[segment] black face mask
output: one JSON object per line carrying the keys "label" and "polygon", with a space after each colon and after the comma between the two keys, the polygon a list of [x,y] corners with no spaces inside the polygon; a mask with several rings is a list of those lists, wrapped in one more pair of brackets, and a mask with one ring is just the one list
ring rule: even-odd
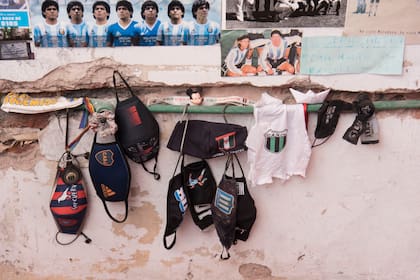
{"label": "black face mask", "polygon": [[[160,175],[156,172],[157,160],[159,148],[160,131],[158,123],[151,112],[149,110],[133,92],[128,84],[118,71],[114,71],[113,78],[115,92],[117,103],[115,110],[115,121],[118,126],[116,137],[124,152],[131,160],[142,165],[145,171],[153,175],[156,180],[160,179]],[[116,81],[116,74],[118,74],[130,93],[130,97],[121,101],[118,96]],[[151,159],[155,159],[155,163],[152,171],[149,171],[143,163]]]}
{"label": "black face mask", "polygon": [[323,142],[319,144],[315,144],[315,140],[313,146],[314,147],[320,145],[326,142],[328,139],[335,131],[341,112],[345,110],[352,110],[352,104],[345,102],[341,100],[332,100],[328,101],[324,101],[321,107],[318,111],[318,116],[317,123],[315,131],[315,138],[320,139],[327,138]]}
{"label": "black face mask", "polygon": [[318,111],[318,115],[317,124],[315,132],[315,137],[319,139],[325,138],[331,136],[334,132],[336,128],[339,119],[340,113],[344,110],[352,110],[352,104],[345,102],[341,100],[332,100],[330,101],[325,101],[321,107]]}
{"label": "black face mask", "polygon": [[[188,122],[183,153],[189,155],[199,158],[207,159],[247,150],[245,143],[247,136],[247,128],[245,127],[234,124],[219,123],[196,120],[189,120]],[[177,122],[177,123],[171,135],[167,145],[168,148],[174,151],[180,151],[181,141],[186,121]]]}
{"label": "black face mask", "polygon": [[[236,219],[235,236],[234,245],[239,240],[246,241],[248,238],[252,227],[256,219],[257,210],[255,204],[254,200],[249,192],[246,179],[241,165],[237,156],[238,155],[234,155],[239,166],[241,171],[241,177],[235,176],[234,180],[235,179],[238,191],[237,200],[237,212]],[[225,177],[230,178],[229,175]]]}
{"label": "black face mask", "polygon": [[360,136],[366,131],[366,127],[368,122],[375,112],[375,108],[373,103],[370,99],[369,95],[365,93],[361,93],[357,98],[357,100],[353,103],[354,109],[357,114],[355,119],[352,125],[348,128],[343,136],[343,139],[355,145],[356,145],[358,141]]}
{"label": "black face mask", "polygon": [[[212,212],[214,224],[220,241],[223,247],[222,253],[220,257],[223,259],[229,259],[230,255],[228,251],[235,240],[235,232],[237,217],[237,196],[238,192],[233,167],[232,155],[229,155],[226,164],[223,176],[217,188],[214,200],[212,204]],[[233,177],[227,177],[226,173],[230,166],[232,167]],[[226,249],[226,255],[223,254]]]}
{"label": "black face mask", "polygon": [[191,215],[195,224],[202,230],[213,224],[211,206],[215,193],[217,185],[209,165],[204,159],[200,161],[191,163],[185,166],[182,162],[182,168],[183,180],[185,191],[187,197]]}
{"label": "black face mask", "polygon": [[[172,248],[175,244],[176,240],[176,231],[182,222],[183,221],[183,217],[188,207],[187,199],[184,192],[183,181],[183,175],[180,173],[171,178],[169,182],[167,197],[167,221],[163,240],[164,246],[168,250]],[[173,234],[173,238],[170,244],[168,246],[167,238],[171,236]]]}
{"label": "black face mask", "polygon": [[[185,213],[189,207],[191,215],[195,224],[202,230],[213,224],[211,209],[211,204],[215,193],[216,185],[213,175],[206,161],[194,162],[184,166],[184,158],[181,154],[173,175],[169,183],[167,197],[167,221],[163,241],[165,249],[170,249],[175,245],[176,239],[176,231],[181,224]],[[175,175],[178,164],[182,157],[181,170],[179,174]],[[172,235],[172,241],[168,240]]]}
{"label": "black face mask", "polygon": [[[221,255],[221,259],[228,259],[230,256],[228,250],[232,244],[236,244],[238,239],[244,241],[248,239],[252,227],[256,219],[256,212],[257,212],[254,201],[249,192],[242,167],[236,154],[228,156],[232,159],[228,158],[227,163],[223,177],[218,187],[212,207],[213,219],[219,238],[224,248]],[[241,176],[235,176],[233,161],[236,159],[241,171]],[[231,162],[232,170],[232,176],[227,176],[227,172],[229,161]],[[226,248],[226,254],[223,253]]]}

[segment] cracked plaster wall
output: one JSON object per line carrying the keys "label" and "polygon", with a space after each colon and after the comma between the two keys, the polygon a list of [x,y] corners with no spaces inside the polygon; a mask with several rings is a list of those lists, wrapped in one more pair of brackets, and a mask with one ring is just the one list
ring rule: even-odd
{"label": "cracked plaster wall", "polygon": [[[328,143],[313,150],[306,178],[294,177],[283,184],[276,182],[270,185],[250,189],[258,207],[258,216],[249,240],[232,247],[230,261],[219,260],[221,249],[214,228],[203,233],[194,225],[188,213],[177,233],[177,243],[171,251],[163,249],[162,239],[166,218],[166,189],[178,155],[164,147],[179,114],[156,114],[161,127],[162,147],[158,164],[163,178],[157,183],[139,165],[129,162],[133,176],[129,201],[129,219],[123,224],[115,224],[108,218],[88,179],[89,209],[84,231],[94,240],[89,246],[81,239],[69,246],[62,247],[54,242],[56,228],[48,207],[57,163],[46,158],[33,135],[46,132],[55,115],[25,116],[0,112],[1,140],[16,139],[21,145],[0,153],[0,187],[0,279],[210,279],[313,280],[394,279],[417,280],[420,273],[419,252],[420,213],[418,180],[419,160],[418,140],[420,136],[418,111],[400,110],[391,112],[382,111],[377,114],[381,131],[381,142],[377,145],[352,145],[340,139],[355,117],[351,114],[343,114],[335,133]],[[36,50],[37,59],[33,61],[2,61],[0,73],[0,93],[11,91],[37,93],[63,92],[73,95],[92,92],[96,96],[112,97],[112,71],[117,68],[126,75],[130,84],[140,93],[163,95],[182,94],[187,85],[205,86],[205,93],[213,96],[244,95],[257,100],[263,90],[292,103],[286,89],[290,85],[303,89],[333,88],[335,96],[351,100],[357,91],[369,91],[377,98],[388,95],[391,99],[396,96],[415,98],[418,93],[420,54],[418,46],[406,46],[403,76],[353,75],[305,76],[223,79],[219,77],[219,47],[209,47],[205,49],[188,47],[162,53],[163,48],[144,48],[82,50],[78,49]],[[252,127],[252,115],[229,116],[229,121]],[[218,181],[222,173],[223,159],[214,159],[209,161],[215,176]],[[220,115],[196,115],[200,119],[224,121]],[[313,132],[316,124],[316,114],[310,114],[308,131]],[[246,154],[242,154],[241,158],[247,174]],[[82,164],[84,175],[88,178],[86,160]],[[89,136],[81,149],[89,150]],[[119,205],[111,205],[111,211],[121,211]]]}
{"label": "cracked plaster wall", "polygon": [[[293,82],[307,81],[311,83],[338,90],[357,91],[363,90],[372,91],[385,91],[390,89],[401,90],[415,90],[419,88],[420,57],[420,45],[406,45],[402,75],[391,76],[375,75],[360,75],[356,74],[344,75],[309,76],[305,75],[265,77],[220,78],[220,45],[201,47],[185,46],[181,48],[155,47],[106,48],[80,49],[47,49],[37,48],[35,54],[36,60],[2,61],[2,69],[0,73],[0,93],[6,93],[10,91],[25,92],[53,92],[70,90],[108,88],[112,86],[112,71],[117,68],[126,75],[133,86],[148,86],[165,85],[169,86],[194,85],[220,86],[225,85],[248,84],[258,87],[277,86]],[[309,29],[305,31],[305,36],[318,35],[341,35],[341,29]]]}
{"label": "cracked plaster wall", "polygon": [[[174,114],[156,114],[161,127],[163,145],[159,158],[159,168],[162,178],[158,183],[137,164],[129,162],[133,176],[129,200],[129,218],[124,224],[113,223],[107,216],[88,179],[86,183],[89,194],[89,208],[84,231],[94,241],[86,245],[81,238],[71,245],[62,247],[54,242],[56,228],[48,207],[55,174],[56,161],[47,159],[42,151],[47,149],[49,154],[59,153],[59,146],[49,145],[44,138],[43,142],[29,144],[27,149],[19,152],[10,151],[0,154],[0,170],[2,193],[0,197],[0,271],[3,279],[216,279],[227,278],[235,280],[253,279],[292,280],[307,279],[311,280],[394,279],[416,280],[420,274],[418,233],[420,229],[418,174],[420,153],[417,148],[420,132],[418,128],[419,116],[415,110],[377,113],[381,131],[381,143],[376,145],[351,145],[340,138],[355,117],[351,114],[342,115],[335,133],[328,143],[313,150],[306,178],[294,177],[282,185],[278,180],[267,186],[250,188],[258,209],[257,219],[248,241],[240,242],[231,248],[231,260],[220,261],[221,248],[214,227],[202,233],[193,223],[188,213],[177,233],[177,242],[170,252],[163,247],[162,238],[166,220],[166,198],[167,184],[176,162],[177,154],[165,148],[172,128],[180,115]],[[221,178],[224,159],[213,159],[208,161],[217,180]],[[249,115],[227,117],[233,123],[240,123],[250,128],[254,118]],[[88,134],[78,153],[89,149],[92,135]],[[50,123],[39,133],[44,134],[48,131],[57,134],[57,129]],[[122,213],[123,205],[110,204],[112,213]],[[200,119],[223,121],[221,116],[202,115]],[[314,131],[316,116],[310,114],[309,131]],[[76,133],[79,117],[74,116],[71,132]],[[84,177],[89,179],[87,171],[87,160],[81,162]],[[247,174],[246,154],[241,154],[244,169]]]}

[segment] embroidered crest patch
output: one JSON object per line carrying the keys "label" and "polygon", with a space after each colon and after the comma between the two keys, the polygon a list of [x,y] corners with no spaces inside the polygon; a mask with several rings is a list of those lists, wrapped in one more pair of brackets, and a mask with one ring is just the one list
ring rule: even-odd
{"label": "embroidered crest patch", "polygon": [[287,133],[287,129],[280,131],[275,131],[270,129],[264,134],[265,140],[265,148],[270,152],[274,153],[278,153],[282,151],[285,147],[286,145]]}

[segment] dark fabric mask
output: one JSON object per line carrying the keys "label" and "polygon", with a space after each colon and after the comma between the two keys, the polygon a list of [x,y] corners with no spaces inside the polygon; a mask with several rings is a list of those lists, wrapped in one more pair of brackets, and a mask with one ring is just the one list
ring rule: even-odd
{"label": "dark fabric mask", "polygon": [[334,132],[336,128],[339,119],[340,113],[344,110],[352,110],[352,104],[345,102],[341,100],[331,100],[329,101],[324,101],[321,107],[318,111],[318,115],[317,124],[315,131],[315,138],[320,139],[325,138],[331,136]]}
{"label": "dark fabric mask", "polygon": [[[256,219],[257,210],[255,204],[254,200],[249,192],[246,179],[241,165],[239,160],[236,154],[235,155],[236,160],[240,168],[242,176],[241,177],[235,176],[234,180],[235,179],[238,191],[237,198],[237,213],[236,218],[235,239],[234,244],[238,240],[246,241],[248,238],[252,227]],[[226,175],[226,178],[230,178],[230,177]]]}
{"label": "dark fabric mask", "polygon": [[[95,134],[95,140],[92,147],[89,159],[89,172],[97,195],[103,203],[106,212],[111,219],[116,222],[121,223],[127,219],[128,213],[128,197],[129,195],[131,178],[129,166],[119,146],[116,142],[108,143],[97,143]],[[123,218],[119,220],[112,216],[107,206],[106,201],[115,202],[124,201],[125,205],[125,214]]]}
{"label": "dark fabric mask", "polygon": [[[155,179],[157,180],[161,177],[156,171],[156,166],[159,148],[159,134],[160,132],[158,123],[151,112],[149,110],[133,92],[128,84],[118,71],[114,71],[113,79],[117,103],[115,111],[115,121],[118,126],[116,137],[124,152],[134,162],[142,164],[143,167],[148,173],[153,174]],[[121,101],[118,96],[116,82],[116,74],[118,74],[130,93],[130,97]],[[154,158],[155,160],[155,164],[152,171],[150,171],[145,167],[144,162]]]}
{"label": "dark fabric mask", "polygon": [[[163,240],[164,246],[168,250],[172,248],[175,244],[176,240],[176,231],[183,221],[183,217],[188,207],[188,204],[183,185],[183,175],[180,173],[171,178],[169,182],[167,197],[167,221]],[[173,235],[173,239],[169,245],[168,244],[167,238]]]}
{"label": "dark fabric mask", "polygon": [[[220,241],[224,249],[221,255],[221,259],[228,259],[230,256],[228,251],[235,240],[235,231],[237,219],[237,197],[238,191],[236,183],[235,176],[231,177],[227,177],[226,172],[231,165],[233,169],[232,155],[229,155],[227,160],[224,174],[217,188],[214,200],[211,208],[213,217],[213,221]],[[226,250],[226,255],[224,255],[224,250]]]}
{"label": "dark fabric mask", "polygon": [[211,205],[214,197],[217,185],[211,170],[208,164],[204,159],[200,161],[191,163],[185,166],[182,162],[182,170],[184,186],[188,201],[188,203],[191,215],[195,224],[202,230],[213,224],[211,209]]}
{"label": "dark fabric mask", "polygon": [[[210,122],[198,120],[189,120],[187,127],[183,152],[185,154],[204,159],[207,159],[247,150],[245,143],[247,136],[247,128],[243,126],[232,124]],[[177,123],[171,135],[167,145],[168,148],[174,151],[180,151],[181,141],[185,125],[185,121]]]}
{"label": "dark fabric mask", "polygon": [[370,99],[369,94],[363,93],[358,95],[357,100],[353,103],[354,109],[357,114],[355,119],[350,127],[348,128],[342,138],[352,144],[356,145],[360,137],[366,129],[367,123],[373,115],[375,111],[374,103]]}

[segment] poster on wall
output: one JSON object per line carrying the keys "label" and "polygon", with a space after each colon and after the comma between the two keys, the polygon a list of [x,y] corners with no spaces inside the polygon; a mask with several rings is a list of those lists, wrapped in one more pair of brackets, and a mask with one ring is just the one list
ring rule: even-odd
{"label": "poster on wall", "polygon": [[227,29],[267,28],[284,28],[288,27],[292,28],[297,27],[344,27],[347,5],[347,0],[273,0],[225,0],[226,10],[224,25]]}
{"label": "poster on wall", "polygon": [[220,37],[221,0],[189,0],[185,1],[173,0],[98,0],[79,0],[75,1],[67,0],[30,0],[30,12],[33,29],[35,45],[39,47],[114,47],[137,46],[152,46],[159,45],[170,46],[193,45],[211,45],[219,43]]}
{"label": "poster on wall", "polygon": [[300,72],[302,32],[297,29],[266,29],[259,32],[252,30],[223,30],[221,40],[221,76],[228,77],[253,76],[262,76],[293,75]]}
{"label": "poster on wall", "polygon": [[0,0],[0,60],[9,60],[30,59],[34,59],[32,49],[29,26],[29,14],[25,0]]}
{"label": "poster on wall", "polygon": [[405,44],[420,44],[420,0],[405,0],[399,1],[381,0],[348,0],[347,18],[344,30],[344,35],[401,35],[405,36]]}
{"label": "poster on wall", "polygon": [[387,75],[402,75],[404,51],[404,36],[389,36],[372,35],[368,36],[326,36],[304,37],[302,45],[304,54],[301,60],[301,74],[318,75],[347,74],[361,73],[365,73]]}

